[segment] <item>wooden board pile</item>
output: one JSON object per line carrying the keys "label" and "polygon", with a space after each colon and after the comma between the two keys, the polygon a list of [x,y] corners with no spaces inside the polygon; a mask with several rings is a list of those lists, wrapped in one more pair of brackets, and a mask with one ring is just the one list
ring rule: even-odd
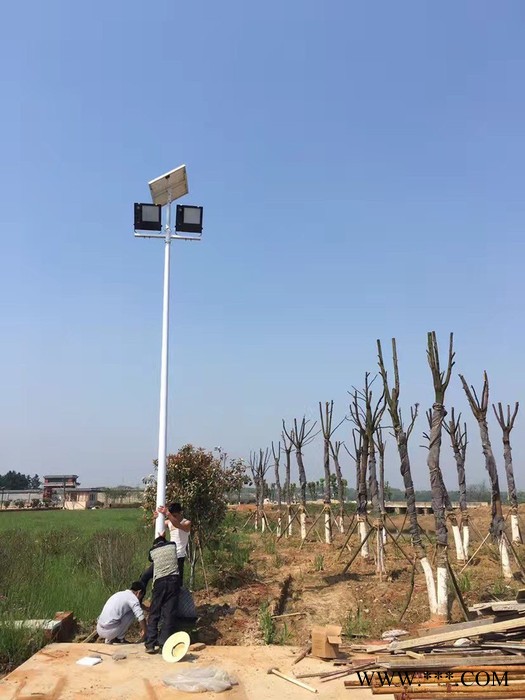
{"label": "wooden board pile", "polygon": [[[516,601],[504,601],[478,604],[468,610],[478,618],[467,622],[424,629],[416,637],[408,639],[396,639],[387,644],[362,647],[352,645],[352,649],[375,654],[374,663],[368,665],[366,678],[363,671],[358,679],[344,681],[347,689],[368,686],[375,695],[393,694],[397,700],[412,698],[420,700],[427,698],[457,698],[468,697],[480,700],[487,698],[525,698],[525,592],[520,591]],[[350,665],[346,672],[352,673]]]}

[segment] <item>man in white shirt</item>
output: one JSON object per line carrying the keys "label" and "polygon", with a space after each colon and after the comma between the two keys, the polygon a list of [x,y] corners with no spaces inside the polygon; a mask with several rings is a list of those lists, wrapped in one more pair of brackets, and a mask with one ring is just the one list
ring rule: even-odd
{"label": "man in white shirt", "polygon": [[135,619],[140,623],[142,636],[141,641],[146,637],[146,625],[141,603],[145,590],[142,582],[134,582],[128,590],[117,592],[108,599],[98,619],[97,630],[99,637],[104,638],[106,644],[123,643],[126,632]]}
{"label": "man in white shirt", "polygon": [[166,516],[166,522],[170,535],[170,541],[175,543],[177,547],[177,556],[178,560],[181,585],[183,581],[184,565],[191,526],[191,521],[183,517],[182,508],[180,503],[171,503],[168,507],[160,506],[157,510]]}

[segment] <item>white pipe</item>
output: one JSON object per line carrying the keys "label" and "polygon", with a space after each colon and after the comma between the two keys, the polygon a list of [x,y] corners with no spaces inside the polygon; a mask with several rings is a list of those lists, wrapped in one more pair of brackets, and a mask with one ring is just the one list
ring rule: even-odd
{"label": "white pipe", "polygon": [[453,524],[452,527],[456,551],[456,555],[457,561],[461,561],[461,562],[465,561],[465,555],[460,530],[458,524]]}
{"label": "white pipe", "polygon": [[429,605],[431,615],[437,614],[438,608],[434,578],[431,566],[427,557],[423,557],[420,561],[421,566],[425,575]]}

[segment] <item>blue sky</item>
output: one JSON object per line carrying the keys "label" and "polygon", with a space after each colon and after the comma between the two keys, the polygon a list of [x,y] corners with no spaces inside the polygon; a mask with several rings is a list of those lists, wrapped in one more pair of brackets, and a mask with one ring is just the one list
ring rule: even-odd
{"label": "blue sky", "polygon": [[[295,0],[254,4],[239,0],[180,3],[172,0],[75,3],[30,1],[5,5],[0,58],[3,104],[0,114],[1,336],[0,473],[12,468],[31,473],[76,472],[84,485],[136,483],[149,472],[157,447],[163,248],[161,241],[133,239],[132,202],[148,200],[147,181],[185,162],[191,191],[185,202],[205,206],[205,232],[202,244],[175,242],[172,252],[169,449],[188,442],[242,456],[279,438],[281,418],[317,417],[318,402],[334,399],[338,418],[347,411],[348,390],[376,368],[375,339],[397,337],[401,365],[403,405],[432,405],[432,383],[425,356],[426,332],[435,328],[444,347],[449,331],[456,333],[457,369],[479,387],[483,370],[490,372],[492,401],[515,402],[524,391],[522,314],[525,201],[523,194],[525,96],[523,87],[525,8],[520,1],[366,2]],[[468,481],[486,479],[479,439],[455,373],[446,403],[468,416],[471,436]],[[416,485],[427,487],[426,452],[418,447],[425,424],[418,421],[412,451]],[[525,488],[520,468],[524,454],[523,415],[519,415],[513,436],[518,486]],[[318,444],[306,454],[309,479],[322,475]],[[393,442],[387,450],[389,482],[401,484]],[[442,464],[450,489],[456,486],[451,453],[446,442]],[[500,432],[491,421],[493,443],[500,456]],[[344,425],[338,438],[349,439],[349,425]]]}

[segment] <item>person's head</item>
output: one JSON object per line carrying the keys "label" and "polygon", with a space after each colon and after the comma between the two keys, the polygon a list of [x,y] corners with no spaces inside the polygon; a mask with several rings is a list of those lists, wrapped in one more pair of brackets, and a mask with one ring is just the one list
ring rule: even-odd
{"label": "person's head", "polygon": [[143,597],[145,592],[145,588],[141,581],[136,581],[131,584],[130,589],[136,596],[140,601]]}
{"label": "person's head", "polygon": [[169,513],[173,515],[182,515],[182,507],[180,503],[176,502],[172,503],[168,506]]}
{"label": "person's head", "polygon": [[153,546],[156,547],[158,546],[166,543],[166,539],[164,534],[163,534],[156,537],[153,542]]}

